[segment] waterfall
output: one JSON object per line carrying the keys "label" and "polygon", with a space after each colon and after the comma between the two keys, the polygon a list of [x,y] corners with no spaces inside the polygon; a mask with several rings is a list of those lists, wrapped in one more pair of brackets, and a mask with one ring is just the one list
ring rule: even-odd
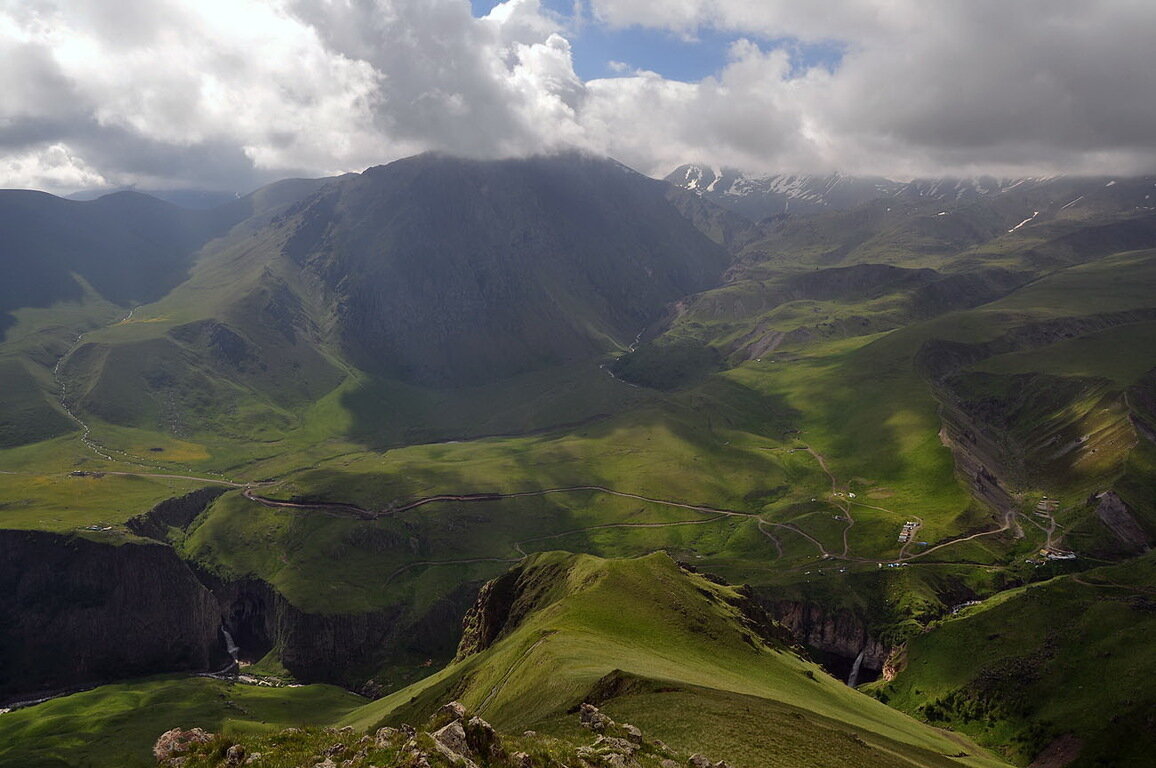
{"label": "waterfall", "polygon": [[221,630],[224,637],[226,649],[230,656],[233,658],[234,662],[238,662],[238,653],[240,649],[235,643],[229,631],[222,625]]}
{"label": "waterfall", "polygon": [[855,687],[857,683],[861,665],[865,655],[866,647],[864,647],[859,653],[854,662],[848,679],[846,684],[850,687]]}

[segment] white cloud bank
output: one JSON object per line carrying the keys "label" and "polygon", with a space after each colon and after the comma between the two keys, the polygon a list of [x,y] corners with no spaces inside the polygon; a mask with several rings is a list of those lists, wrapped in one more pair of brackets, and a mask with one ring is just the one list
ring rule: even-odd
{"label": "white cloud bank", "polygon": [[[323,175],[361,168],[432,148],[478,157],[513,156],[573,146],[611,155],[648,173],[662,173],[686,159],[779,171],[842,171],[902,175],[954,173],[1142,172],[1156,170],[1156,53],[1149,36],[1156,25],[1156,3],[1119,0],[827,0],[590,0],[583,21],[613,27],[644,26],[690,37],[708,28],[735,36],[726,65],[714,76],[689,84],[645,72],[584,82],[574,72],[570,48],[577,26],[542,9],[537,0],[507,0],[482,19],[473,18],[466,0],[0,0],[0,186],[64,190],[103,185],[244,187],[289,174]],[[839,66],[800,69],[788,49],[751,40],[836,43],[846,51]]]}

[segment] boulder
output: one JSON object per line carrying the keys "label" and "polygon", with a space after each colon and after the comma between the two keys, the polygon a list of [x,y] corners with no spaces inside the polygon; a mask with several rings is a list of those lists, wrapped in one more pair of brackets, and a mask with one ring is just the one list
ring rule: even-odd
{"label": "boulder", "polygon": [[162,765],[171,763],[179,756],[195,745],[210,742],[215,736],[198,727],[190,730],[175,728],[163,733],[154,744],[153,752],[156,759]]}
{"label": "boulder", "polygon": [[476,768],[476,764],[470,758],[471,750],[467,738],[466,731],[459,719],[454,721],[430,734],[437,749],[451,764],[468,768]]}
{"label": "boulder", "polygon": [[473,754],[479,756],[486,760],[500,760],[505,758],[505,751],[502,746],[498,735],[490,724],[477,716],[473,716],[465,726],[466,743]]}
{"label": "boulder", "polygon": [[438,716],[444,715],[456,720],[465,720],[467,711],[464,705],[457,701],[451,701],[440,708],[437,713]]}
{"label": "boulder", "polygon": [[599,708],[587,703],[583,703],[580,707],[579,711],[580,721],[583,726],[595,732],[601,732],[615,723],[612,719],[600,712]]}
{"label": "boulder", "polygon": [[460,720],[454,721],[430,734],[434,740],[457,754],[464,755],[468,753],[469,749],[465,731]]}
{"label": "boulder", "polygon": [[638,750],[638,744],[626,739],[616,737],[600,736],[593,744],[594,748],[605,753],[613,752],[631,756]]}

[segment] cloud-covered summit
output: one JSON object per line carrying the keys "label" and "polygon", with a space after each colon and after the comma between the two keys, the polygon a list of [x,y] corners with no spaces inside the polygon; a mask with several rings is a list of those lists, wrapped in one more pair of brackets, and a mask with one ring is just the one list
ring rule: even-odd
{"label": "cloud-covered summit", "polygon": [[[96,186],[248,188],[278,176],[350,171],[433,148],[479,158],[522,155],[573,147],[609,154],[644,171],[660,174],[687,160],[759,170],[872,173],[899,176],[990,172],[1007,174],[1152,172],[1156,165],[1156,54],[1147,37],[1156,24],[1156,4],[1121,0],[968,0],[837,0],[812,4],[783,0],[582,0],[557,12],[535,0],[508,0],[477,18],[466,0],[0,0],[0,186],[66,190]],[[629,50],[615,57],[620,76],[584,81],[574,72],[573,55],[594,27],[606,34],[633,29],[660,30],[685,42],[709,31],[730,41],[722,68],[700,81],[682,82],[630,67]],[[808,62],[798,51],[816,42],[842,52],[836,61]]]}

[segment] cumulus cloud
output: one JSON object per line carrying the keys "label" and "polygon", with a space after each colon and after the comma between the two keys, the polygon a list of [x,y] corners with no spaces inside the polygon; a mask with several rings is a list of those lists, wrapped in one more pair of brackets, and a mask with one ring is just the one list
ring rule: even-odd
{"label": "cumulus cloud", "polygon": [[[949,173],[1136,172],[1156,169],[1156,58],[1146,32],[1156,27],[1156,5],[1144,0],[968,0],[833,0],[819,4],[779,0],[589,0],[571,17],[546,11],[537,0],[507,0],[479,19],[466,0],[10,0],[0,4],[0,185],[62,190],[88,186],[203,187],[242,189],[285,175],[319,175],[354,170],[432,148],[475,157],[515,156],[574,146],[610,155],[649,173],[662,173],[687,159],[763,170],[868,172],[895,175]],[[692,39],[708,30],[734,40],[720,71],[695,83],[619,66],[614,77],[583,82],[574,71],[572,47],[582,45],[584,24],[607,28],[646,27]],[[817,42],[843,52],[840,60],[806,67],[798,52]]]}
{"label": "cumulus cloud", "polygon": [[[897,174],[980,171],[1113,172],[1153,170],[1156,160],[1156,79],[1146,75],[1156,66],[1156,50],[1145,43],[1148,31],[1156,27],[1156,5],[1144,0],[1042,0],[943,2],[904,0],[833,0],[817,4],[784,0],[593,0],[594,13],[606,23],[619,26],[642,25],[688,34],[704,28],[736,32],[765,39],[839,43],[846,52],[832,77],[805,75],[803,84],[780,76],[773,65],[765,74],[769,86],[790,93],[784,104],[799,113],[806,132],[796,169],[815,167]],[[767,138],[762,156],[775,158],[787,145]],[[727,147],[743,155],[749,147],[727,143]],[[757,105],[748,115],[753,123],[760,113]]]}
{"label": "cumulus cloud", "polygon": [[25,186],[37,188],[62,188],[69,189],[100,188],[109,184],[101,174],[75,155],[68,145],[57,143],[35,149],[13,152],[0,158],[0,176],[7,178],[17,178],[29,182]]}
{"label": "cumulus cloud", "polygon": [[535,0],[509,0],[483,19],[474,19],[464,0],[139,0],[4,0],[0,5],[0,57],[15,64],[0,71],[0,151],[10,157],[2,183],[8,186],[36,185],[61,175],[39,174],[32,159],[59,145],[110,184],[243,186],[290,173],[325,174],[357,169],[431,148],[475,156],[496,156],[548,150],[561,142],[580,143],[577,131],[569,129],[585,91],[571,64],[569,44]]}

